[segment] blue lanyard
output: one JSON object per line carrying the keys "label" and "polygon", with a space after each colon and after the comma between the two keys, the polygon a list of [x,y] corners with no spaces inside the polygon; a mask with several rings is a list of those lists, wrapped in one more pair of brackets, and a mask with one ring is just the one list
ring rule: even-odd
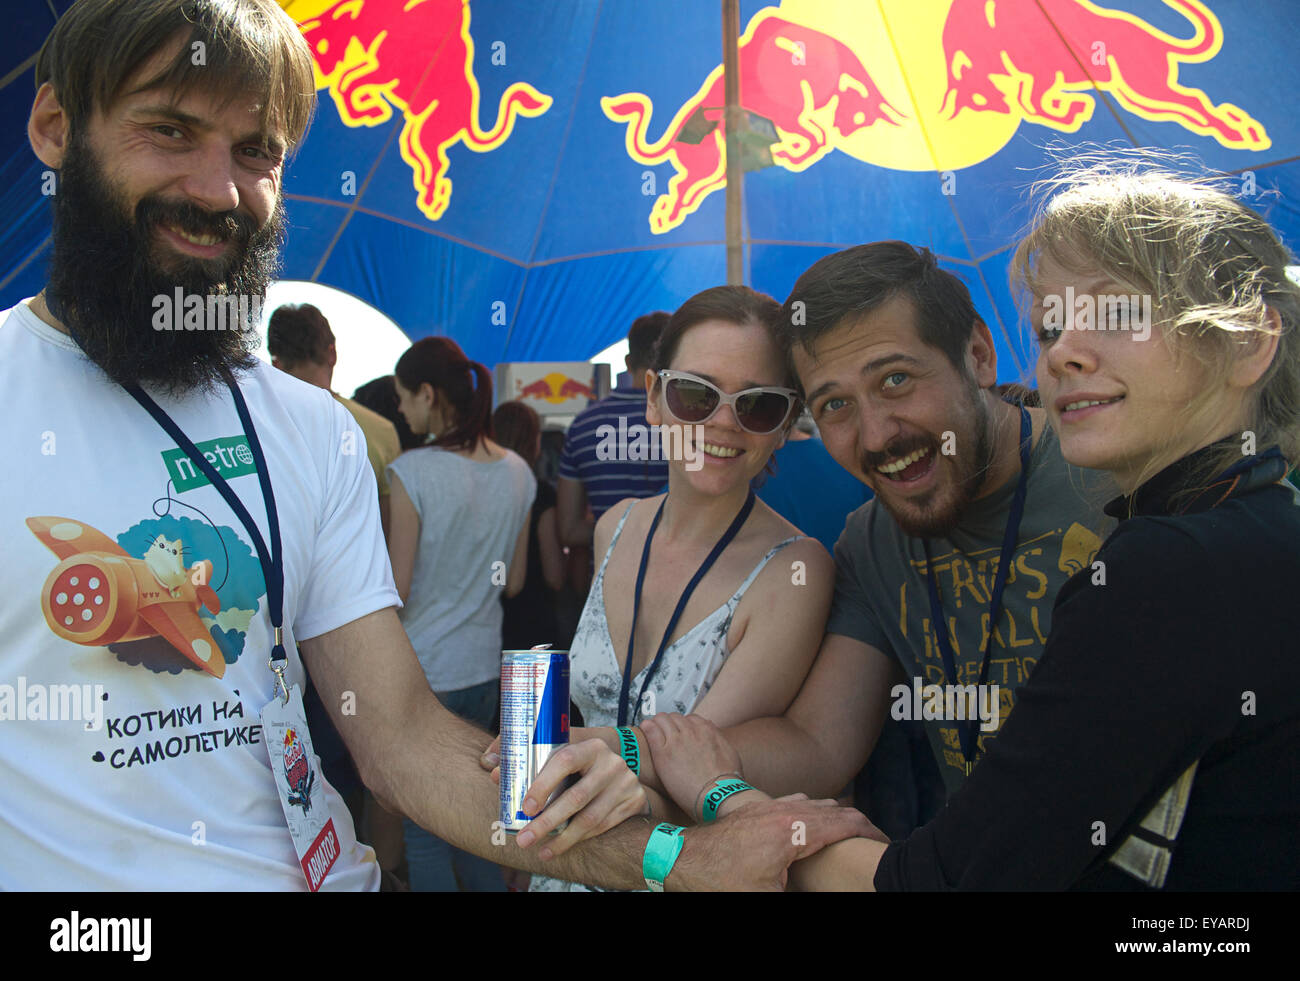
{"label": "blue lanyard", "polygon": [[[633,717],[639,712],[642,697],[659,665],[669,640],[692,593],[714,563],[739,532],[753,508],[756,498],[752,488],[742,508],[692,578],[681,596],[666,628],[656,653],[640,689],[637,699],[637,707]],[[631,672],[636,626],[652,541],[658,526],[667,498],[665,497],[655,515],[644,545],[635,587],[633,614],[619,700],[618,727],[628,725]]]}
{"label": "blue lanyard", "polygon": [[242,502],[226,481],[164,410],[137,385],[123,387],[160,425],[207,478],[233,510],[253,540],[266,584],[269,615],[273,629],[274,641],[269,665],[277,677],[280,690],[287,696],[282,675],[287,658],[283,642],[282,628],[284,575],[281,538],[277,510],[264,455],[245,401],[235,380],[228,372],[224,372],[224,380],[231,393],[255,462],[267,514],[271,540],[269,553],[259,529]]}
{"label": "blue lanyard", "polygon": [[[992,641],[1002,608],[1002,596],[1022,519],[1027,492],[1032,427],[1029,414],[1022,404],[1019,408],[1021,416],[1020,437],[1020,474],[1005,530],[990,603],[988,634],[983,649],[978,685],[982,687],[987,677]],[[947,625],[939,595],[928,539],[923,539],[927,568],[927,581],[932,624],[943,661],[946,676],[954,686],[959,684]],[[966,775],[972,771],[977,753],[977,727],[980,721],[967,719],[958,728]]]}

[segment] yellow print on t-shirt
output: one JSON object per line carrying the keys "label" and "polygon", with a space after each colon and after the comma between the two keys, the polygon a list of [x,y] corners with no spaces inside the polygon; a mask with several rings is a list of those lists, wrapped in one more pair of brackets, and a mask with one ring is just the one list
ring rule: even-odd
{"label": "yellow print on t-shirt", "polygon": [[[1056,589],[1070,576],[1089,567],[1103,540],[1078,522],[1063,530],[1058,528],[1018,544],[1007,572],[1002,608],[996,625],[989,625],[989,605],[1000,559],[1000,546],[971,553],[951,552],[933,557],[928,570],[923,559],[910,563],[921,584],[919,596],[916,579],[907,579],[899,585],[900,630],[906,638],[920,630],[922,643],[911,646],[918,660],[918,673],[929,684],[976,685],[980,679],[980,653],[988,643],[989,663],[984,683],[999,686],[998,730],[1004,725],[1014,704],[1014,689],[1025,683],[1039,659],[1047,638]],[[931,570],[937,583],[947,625],[947,637],[954,655],[957,678],[948,678],[932,621],[924,583]],[[940,729],[946,764],[963,769],[955,728]],[[997,732],[987,732],[979,735],[981,753]]]}
{"label": "yellow print on t-shirt", "polygon": [[[1042,568],[1044,555],[1050,549],[1052,538],[1061,540],[1055,568],[1069,577],[1089,566],[1103,542],[1096,534],[1076,522],[1066,530],[1056,529],[1019,544],[1009,568],[1004,589],[1003,617],[1008,618],[1008,626],[1004,634],[1001,617],[994,631],[994,645],[1005,648],[1044,643],[1046,617],[1039,612],[1049,612],[1055,599],[1054,593],[1049,595],[1049,574]],[[931,565],[945,611],[949,616],[954,651],[959,650],[954,623],[965,618],[958,615],[973,602],[983,608],[979,646],[983,647],[989,628],[987,611],[1000,559],[1000,547],[991,547],[969,555],[956,551],[932,558]],[[909,580],[904,580],[900,585],[899,628],[904,637],[909,637],[908,609],[928,611],[926,598],[909,596]],[[1034,601],[1024,622],[1018,623],[1007,608],[1007,600],[1018,591],[1023,588],[1022,599]],[[921,619],[926,636],[926,661],[931,656],[933,643],[928,616]],[[929,573],[924,560],[913,560],[911,565],[923,582]],[[912,607],[918,598],[921,602],[920,607]]]}

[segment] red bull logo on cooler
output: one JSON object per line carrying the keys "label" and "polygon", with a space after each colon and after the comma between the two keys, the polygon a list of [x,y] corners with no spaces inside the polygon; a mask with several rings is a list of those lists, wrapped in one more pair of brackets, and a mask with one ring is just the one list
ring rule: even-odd
{"label": "red bull logo on cooler", "polygon": [[[1213,60],[1225,41],[1221,22],[1201,0],[1163,0],[1191,23],[1192,37],[1178,38],[1127,11],[1102,7],[1087,0],[890,0],[854,6],[815,0],[782,0],[781,6],[761,9],[749,22],[739,44],[741,109],[772,124],[770,162],[792,172],[802,171],[834,150],[889,169],[945,172],[972,166],[998,153],[1025,122],[1074,133],[1093,116],[1098,92],[1107,94],[1125,111],[1154,122],[1172,122],[1233,149],[1260,151],[1271,146],[1265,127],[1245,110],[1180,82],[1181,67]],[[636,92],[601,99],[607,118],[625,126],[627,154],[643,165],[673,164],[675,173],[650,210],[650,227],[658,235],[681,225],[711,193],[726,186],[722,64],[717,65],[653,144],[647,140],[652,99]]]}
{"label": "red bull logo on cooler", "polygon": [[516,379],[516,398],[521,400],[534,399],[556,404],[577,398],[595,399],[595,392],[591,386],[557,372],[552,372],[526,385]]}
{"label": "red bull logo on cooler", "polygon": [[289,14],[297,20],[313,54],[317,88],[327,88],[344,123],[351,127],[383,125],[397,108],[405,119],[399,142],[402,159],[411,167],[419,210],[432,221],[440,220],[452,197],[447,150],[459,142],[477,153],[498,149],[511,135],[516,118],[541,116],[551,107],[552,99],[524,81],[511,84],[502,95],[495,124],[486,132],[480,126],[480,89],[473,70],[474,42],[470,32],[470,4],[462,0],[339,0],[327,6],[311,0],[279,0]]}

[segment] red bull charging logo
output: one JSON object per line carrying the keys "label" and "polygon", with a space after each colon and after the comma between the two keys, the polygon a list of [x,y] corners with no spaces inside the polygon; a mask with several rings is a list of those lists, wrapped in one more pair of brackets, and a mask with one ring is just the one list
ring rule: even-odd
{"label": "red bull charging logo", "polygon": [[[769,148],[773,162],[792,171],[803,171],[833,149],[837,140],[880,122],[897,127],[902,115],[882,97],[874,79],[853,51],[834,37],[779,17],[775,8],[766,8],[753,18],[739,41],[741,107],[773,123],[780,140]],[[639,162],[652,165],[670,160],[677,170],[666,193],[654,205],[650,221],[653,232],[662,233],[681,224],[712,191],[725,186],[725,137],[721,123],[725,103],[722,64],[712,71],[696,94],[678,111],[662,137],[654,143],[646,142],[652,103],[640,92],[600,100],[607,118],[628,124],[626,138],[628,153]],[[694,119],[703,118],[708,131],[700,140],[686,130]]]}
{"label": "red bull charging logo", "polygon": [[595,399],[595,391],[588,385],[558,372],[551,372],[527,385],[516,379],[516,392],[514,397],[519,400],[534,399],[556,404],[577,398]]}
{"label": "red bull charging logo", "polygon": [[[798,173],[837,149],[870,164],[893,169],[949,171],[977,164],[1002,150],[1023,122],[1074,133],[1093,117],[1098,98],[1105,96],[1127,112],[1152,122],[1172,123],[1233,149],[1260,151],[1271,146],[1265,127],[1245,110],[1181,83],[1182,66],[1211,61],[1223,46],[1221,22],[1201,0],[1163,0],[1188,22],[1190,38],[1171,35],[1133,14],[1082,0],[960,0],[849,5],[813,0],[788,0],[757,12],[739,40],[740,105],[747,118],[767,121],[770,163]],[[713,192],[725,186],[724,89],[720,63],[652,143],[648,134],[654,105],[648,95],[632,92],[601,99],[605,117],[624,126],[627,153],[642,165],[672,164],[675,172],[648,216],[652,232],[661,234],[679,226]]]}
{"label": "red bull charging logo", "polygon": [[1228,148],[1263,150],[1271,144],[1262,126],[1234,104],[1214,105],[1204,91],[1179,85],[1180,64],[1208,61],[1220,51],[1224,35],[1219,21],[1200,0],[1164,0],[1192,23],[1193,36],[1185,40],[1168,35],[1130,13],[1101,7],[1085,0],[954,0],[942,35],[949,80],[944,105],[952,117],[965,110],[1019,115],[1025,120],[1073,133],[1092,116],[1096,99],[1085,90],[1108,92],[1125,110],[1152,121],[1173,121],[1198,134],[1212,137]]}
{"label": "red bull charging logo", "polygon": [[501,146],[511,135],[517,116],[536,117],[548,111],[553,100],[523,81],[510,85],[502,95],[495,124],[486,132],[480,126],[480,88],[473,69],[474,42],[470,32],[470,5],[464,0],[338,0],[327,5],[317,0],[279,0],[285,9],[299,24],[313,54],[317,89],[328,89],[343,122],[350,127],[382,125],[390,120],[395,108],[406,120],[399,139],[402,158],[411,167],[419,210],[432,221],[440,219],[450,203],[452,191],[447,150],[459,141],[474,152],[488,152]]}

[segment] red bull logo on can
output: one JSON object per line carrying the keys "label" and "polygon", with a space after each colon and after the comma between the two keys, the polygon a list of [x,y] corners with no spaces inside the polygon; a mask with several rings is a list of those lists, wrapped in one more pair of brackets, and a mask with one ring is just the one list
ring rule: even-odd
{"label": "red bull logo on can", "polygon": [[[1154,122],[1171,122],[1232,149],[1259,151],[1271,146],[1265,126],[1243,109],[1181,82],[1182,68],[1213,60],[1225,42],[1222,24],[1202,0],[1163,0],[1186,19],[1192,36],[1176,37],[1131,13],[1082,0],[916,0],[850,5],[807,0],[783,0],[780,6],[763,8],[751,19],[739,41],[740,105],[748,121],[758,117],[770,124],[770,163],[797,174],[836,149],[869,164],[893,169],[946,172],[975,165],[1001,151],[1024,122],[1074,133],[1093,117],[1099,92],[1128,112]],[[719,63],[653,143],[648,136],[653,106],[649,95],[633,92],[601,99],[606,118],[625,126],[628,155],[643,165],[672,164],[675,172],[650,209],[650,230],[659,235],[681,225],[713,191],[725,187],[724,79]]]}
{"label": "red bull logo on can", "polygon": [[488,131],[480,127],[480,88],[473,69],[474,42],[470,32],[470,4],[464,0],[339,0],[323,8],[310,0],[280,0],[287,12],[297,20],[313,54],[317,88],[328,89],[343,122],[350,127],[382,125],[390,120],[395,108],[406,120],[399,138],[401,157],[411,167],[419,210],[432,222],[440,219],[449,205],[452,193],[447,150],[459,142],[475,152],[488,152],[501,146],[510,136],[517,118],[543,115],[553,101],[526,82],[515,82],[502,94],[495,123]]}

